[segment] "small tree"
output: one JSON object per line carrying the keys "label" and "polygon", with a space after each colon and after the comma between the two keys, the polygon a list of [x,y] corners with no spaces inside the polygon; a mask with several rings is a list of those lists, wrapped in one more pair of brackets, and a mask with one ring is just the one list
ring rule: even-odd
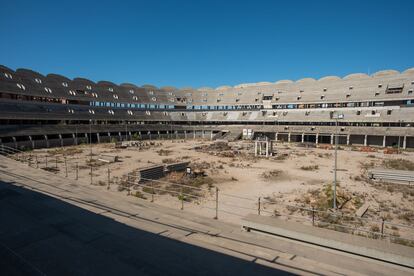
{"label": "small tree", "polygon": [[136,132],[132,135],[132,140],[141,140],[141,139],[140,135]]}

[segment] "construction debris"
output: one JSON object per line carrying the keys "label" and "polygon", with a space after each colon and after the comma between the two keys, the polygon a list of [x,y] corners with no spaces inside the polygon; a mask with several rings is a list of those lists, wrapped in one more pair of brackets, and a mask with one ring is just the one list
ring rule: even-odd
{"label": "construction debris", "polygon": [[167,172],[180,171],[185,171],[188,166],[189,166],[190,162],[177,162],[179,163],[175,163],[166,165],[166,170]]}
{"label": "construction debris", "polygon": [[404,183],[410,185],[414,185],[414,172],[412,171],[400,170],[381,170],[377,169],[375,170],[371,170],[368,172],[368,176],[370,179],[393,182],[398,183]]}
{"label": "construction debris", "polygon": [[358,217],[363,217],[365,213],[366,213],[370,205],[367,201],[366,203],[365,203],[356,211],[355,215]]}
{"label": "construction debris", "polygon": [[104,162],[109,163],[113,163],[118,161],[119,159],[120,158],[116,155],[102,154],[98,157],[98,160]]}
{"label": "construction debris", "polygon": [[165,165],[153,165],[155,166],[151,166],[139,169],[138,170],[136,173],[138,178],[139,183],[145,182],[149,180],[155,180],[164,177],[165,167]]}

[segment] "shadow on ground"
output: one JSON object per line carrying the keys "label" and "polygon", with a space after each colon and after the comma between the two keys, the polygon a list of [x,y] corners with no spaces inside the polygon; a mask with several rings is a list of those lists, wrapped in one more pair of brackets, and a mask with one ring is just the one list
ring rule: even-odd
{"label": "shadow on ground", "polygon": [[137,229],[115,221],[110,218],[88,211],[55,198],[17,186],[12,183],[0,182],[0,275],[153,275],[253,275],[285,274],[285,272],[273,269],[203,248],[195,246]]}

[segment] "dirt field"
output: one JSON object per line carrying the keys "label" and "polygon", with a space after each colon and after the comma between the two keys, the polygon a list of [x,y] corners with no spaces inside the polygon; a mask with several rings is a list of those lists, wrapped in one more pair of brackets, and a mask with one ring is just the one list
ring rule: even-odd
{"label": "dirt field", "polygon": [[[184,209],[214,217],[215,213],[215,187],[219,188],[219,218],[238,223],[245,214],[258,212],[259,196],[261,213],[271,215],[290,215],[292,220],[298,217],[310,219],[309,212],[298,209],[294,206],[330,211],[332,203],[332,191],[334,152],[329,146],[325,148],[306,148],[295,144],[279,143],[274,145],[275,155],[268,158],[254,158],[253,153],[254,142],[248,141],[231,142],[226,146],[218,147],[211,141],[192,140],[182,141],[163,140],[163,141],[144,141],[141,147],[130,147],[123,149],[116,149],[114,144],[100,144],[92,146],[92,157],[95,161],[101,154],[117,155],[120,161],[113,163],[93,161],[92,185],[101,185],[103,193],[129,193],[121,185],[127,174],[145,166],[182,161],[191,161],[190,165],[201,169],[207,175],[195,185],[205,190],[193,194],[203,198],[185,197]],[[414,170],[414,152],[404,152],[400,154],[384,154],[382,149],[370,149],[367,153],[353,147],[341,148],[338,152],[338,205],[343,214],[354,216],[356,211],[367,202],[369,206],[364,218],[376,221],[360,223],[370,231],[379,232],[381,227],[378,223],[382,219],[395,224],[414,225],[414,186],[372,182],[367,177],[366,169],[384,167]],[[88,144],[60,149],[36,150],[40,168],[45,166],[44,155],[48,155],[48,167],[53,171],[57,161],[58,174],[65,174],[64,155],[67,159],[68,177],[74,178],[77,163],[79,181],[90,186],[90,168],[91,148]],[[154,198],[155,202],[175,208],[181,208],[181,195],[156,191]],[[413,230],[385,224],[386,232],[398,236],[414,239]],[[130,194],[150,200],[154,191],[137,186],[131,188]],[[162,179],[161,181],[175,181],[184,176],[179,174]],[[108,167],[110,171],[110,185],[108,190]],[[173,184],[161,187],[174,188]]]}

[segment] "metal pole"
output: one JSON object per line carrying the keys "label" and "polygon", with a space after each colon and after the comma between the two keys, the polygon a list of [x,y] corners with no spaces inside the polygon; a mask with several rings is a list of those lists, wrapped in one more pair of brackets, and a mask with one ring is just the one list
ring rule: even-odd
{"label": "metal pole", "polygon": [[128,172],[127,177],[127,182],[128,194],[126,195],[130,195],[130,175]]}
{"label": "metal pole", "polygon": [[183,190],[183,186],[181,186],[181,210],[185,209],[184,208],[184,199]]}
{"label": "metal pole", "polygon": [[92,163],[90,163],[90,182],[91,186],[93,182],[93,170]]}
{"label": "metal pole", "polygon": [[151,182],[152,191],[151,198],[151,202],[154,202],[154,195],[155,193],[154,184],[155,183]]}
{"label": "metal pole", "polygon": [[90,133],[88,134],[90,134],[89,138],[90,150],[90,160],[92,160],[92,147],[91,138],[92,140],[91,133],[91,123],[92,123],[90,119],[89,121],[89,129]]}
{"label": "metal pole", "polygon": [[107,172],[108,178],[108,183],[107,188],[109,191],[110,187],[110,169],[108,166]]}
{"label": "metal pole", "polygon": [[214,219],[218,219],[218,194],[219,190],[216,186],[216,213]]}
{"label": "metal pole", "polygon": [[[397,132],[399,132],[398,141],[398,153],[400,153],[400,136],[401,138],[400,134],[400,130]],[[399,125],[401,129],[401,121],[399,121]]]}
{"label": "metal pole", "polygon": [[335,144],[335,155],[334,172],[334,183],[333,200],[333,208],[336,209],[337,207],[336,198],[336,194],[337,176],[337,159],[338,141],[338,119],[336,119],[336,127]]}
{"label": "metal pole", "polygon": [[315,213],[313,205],[312,207],[312,226],[314,226],[315,218]]}
{"label": "metal pole", "polygon": [[258,215],[261,215],[261,197],[259,197],[258,200]]}
{"label": "metal pole", "polygon": [[45,157],[45,168],[49,167],[48,166],[47,154]]}
{"label": "metal pole", "polygon": [[[151,202],[154,202],[154,196],[155,192],[154,187],[152,187],[151,200]],[[154,185],[153,183],[152,185]]]}
{"label": "metal pole", "polygon": [[78,164],[76,161],[76,167],[75,165],[76,169],[75,167],[76,173],[76,178],[74,179],[78,180]]}
{"label": "metal pole", "polygon": [[56,155],[55,158],[55,168],[57,172],[58,166],[58,159]]}
{"label": "metal pole", "polygon": [[68,177],[67,160],[67,158],[65,155],[64,159],[65,165],[65,177]]}
{"label": "metal pole", "polygon": [[384,218],[382,218],[381,227],[381,235],[383,238],[384,234]]}

